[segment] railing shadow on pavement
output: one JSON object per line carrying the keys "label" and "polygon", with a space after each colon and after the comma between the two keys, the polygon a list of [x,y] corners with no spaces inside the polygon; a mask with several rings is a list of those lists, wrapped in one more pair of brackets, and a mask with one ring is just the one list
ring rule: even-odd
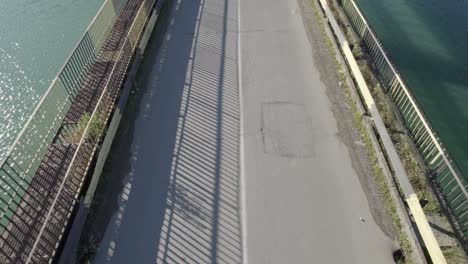
{"label": "railing shadow on pavement", "polygon": [[160,44],[151,48],[144,63],[144,70],[124,117],[111,150],[111,157],[104,169],[109,182],[102,186],[106,199],[99,207],[106,211],[100,212],[96,224],[89,228],[89,233],[98,235],[99,246],[94,262],[99,263],[154,263],[242,263],[240,210],[239,161],[239,108],[237,68],[237,13],[235,1],[203,0],[199,1],[174,1],[165,33]]}

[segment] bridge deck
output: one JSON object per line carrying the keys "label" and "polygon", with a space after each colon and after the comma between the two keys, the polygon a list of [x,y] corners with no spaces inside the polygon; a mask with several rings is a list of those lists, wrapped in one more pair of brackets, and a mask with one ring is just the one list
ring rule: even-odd
{"label": "bridge deck", "polygon": [[[118,182],[100,191],[102,195],[101,212],[97,217],[92,231],[94,239],[101,240],[95,263],[240,263],[245,260],[255,263],[391,263],[392,241],[384,234],[373,220],[366,197],[359,181],[359,172],[355,167],[353,154],[343,142],[343,137],[354,132],[350,127],[338,126],[329,97],[331,86],[338,86],[338,81],[321,81],[331,79],[319,70],[319,61],[310,47],[296,0],[269,1],[265,0],[240,0],[240,9],[236,0],[174,0],[162,33],[153,40],[153,45],[146,58],[141,78],[136,86],[111,152],[111,157],[105,169],[108,178]],[[334,64],[331,71],[325,74],[334,74]]]}

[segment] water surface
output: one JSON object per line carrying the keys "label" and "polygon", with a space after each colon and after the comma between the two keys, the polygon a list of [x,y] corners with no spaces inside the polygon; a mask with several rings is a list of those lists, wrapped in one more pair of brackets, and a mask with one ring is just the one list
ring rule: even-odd
{"label": "water surface", "polygon": [[14,141],[20,130],[44,93],[47,89],[70,53],[105,0],[0,0],[0,159],[3,158],[10,144]]}
{"label": "water surface", "polygon": [[357,0],[360,6],[376,31],[397,67],[401,72],[432,124],[467,179],[468,179],[468,59],[468,1],[455,0]]}

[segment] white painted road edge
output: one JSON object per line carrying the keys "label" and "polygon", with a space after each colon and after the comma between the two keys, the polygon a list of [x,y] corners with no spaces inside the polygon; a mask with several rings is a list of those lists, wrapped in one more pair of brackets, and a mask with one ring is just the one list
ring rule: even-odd
{"label": "white painted road edge", "polygon": [[241,41],[240,34],[241,30],[240,26],[240,10],[241,12],[240,5],[241,0],[237,0],[237,48],[238,80],[239,102],[240,134],[239,132],[240,140],[240,151],[239,155],[240,163],[240,200],[241,228],[242,260],[243,264],[248,264],[247,235],[247,214],[246,191],[246,180],[245,159],[244,150],[245,152],[244,127],[243,99],[242,84],[241,55]]}
{"label": "white painted road edge", "polygon": [[381,138],[399,183],[402,185],[405,197],[416,224],[433,263],[438,264],[447,264],[446,260],[435,237],[422,209],[419,203],[419,200],[410,183],[406,172],[398,155],[377,109],[375,103],[368,87],[364,79],[356,61],[343,34],[330,10],[326,0],[319,0],[325,13],[329,20],[331,26],[336,33],[339,33],[339,44],[347,60],[363,97],[366,105],[373,117],[373,121]]}

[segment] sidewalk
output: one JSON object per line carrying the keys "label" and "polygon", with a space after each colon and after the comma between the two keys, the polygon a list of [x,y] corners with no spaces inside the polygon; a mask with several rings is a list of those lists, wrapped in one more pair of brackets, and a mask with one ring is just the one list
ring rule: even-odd
{"label": "sidewalk", "polygon": [[174,4],[164,39],[159,50],[151,49],[146,58],[140,91],[141,99],[134,108],[128,108],[123,126],[124,131],[114,142],[114,159],[109,172],[115,179],[122,179],[122,190],[118,197],[118,202],[94,262],[104,263],[240,263],[242,258],[239,207],[239,108],[237,77],[236,25],[235,14],[236,6],[234,2],[226,6],[220,0],[190,1],[184,0]]}

